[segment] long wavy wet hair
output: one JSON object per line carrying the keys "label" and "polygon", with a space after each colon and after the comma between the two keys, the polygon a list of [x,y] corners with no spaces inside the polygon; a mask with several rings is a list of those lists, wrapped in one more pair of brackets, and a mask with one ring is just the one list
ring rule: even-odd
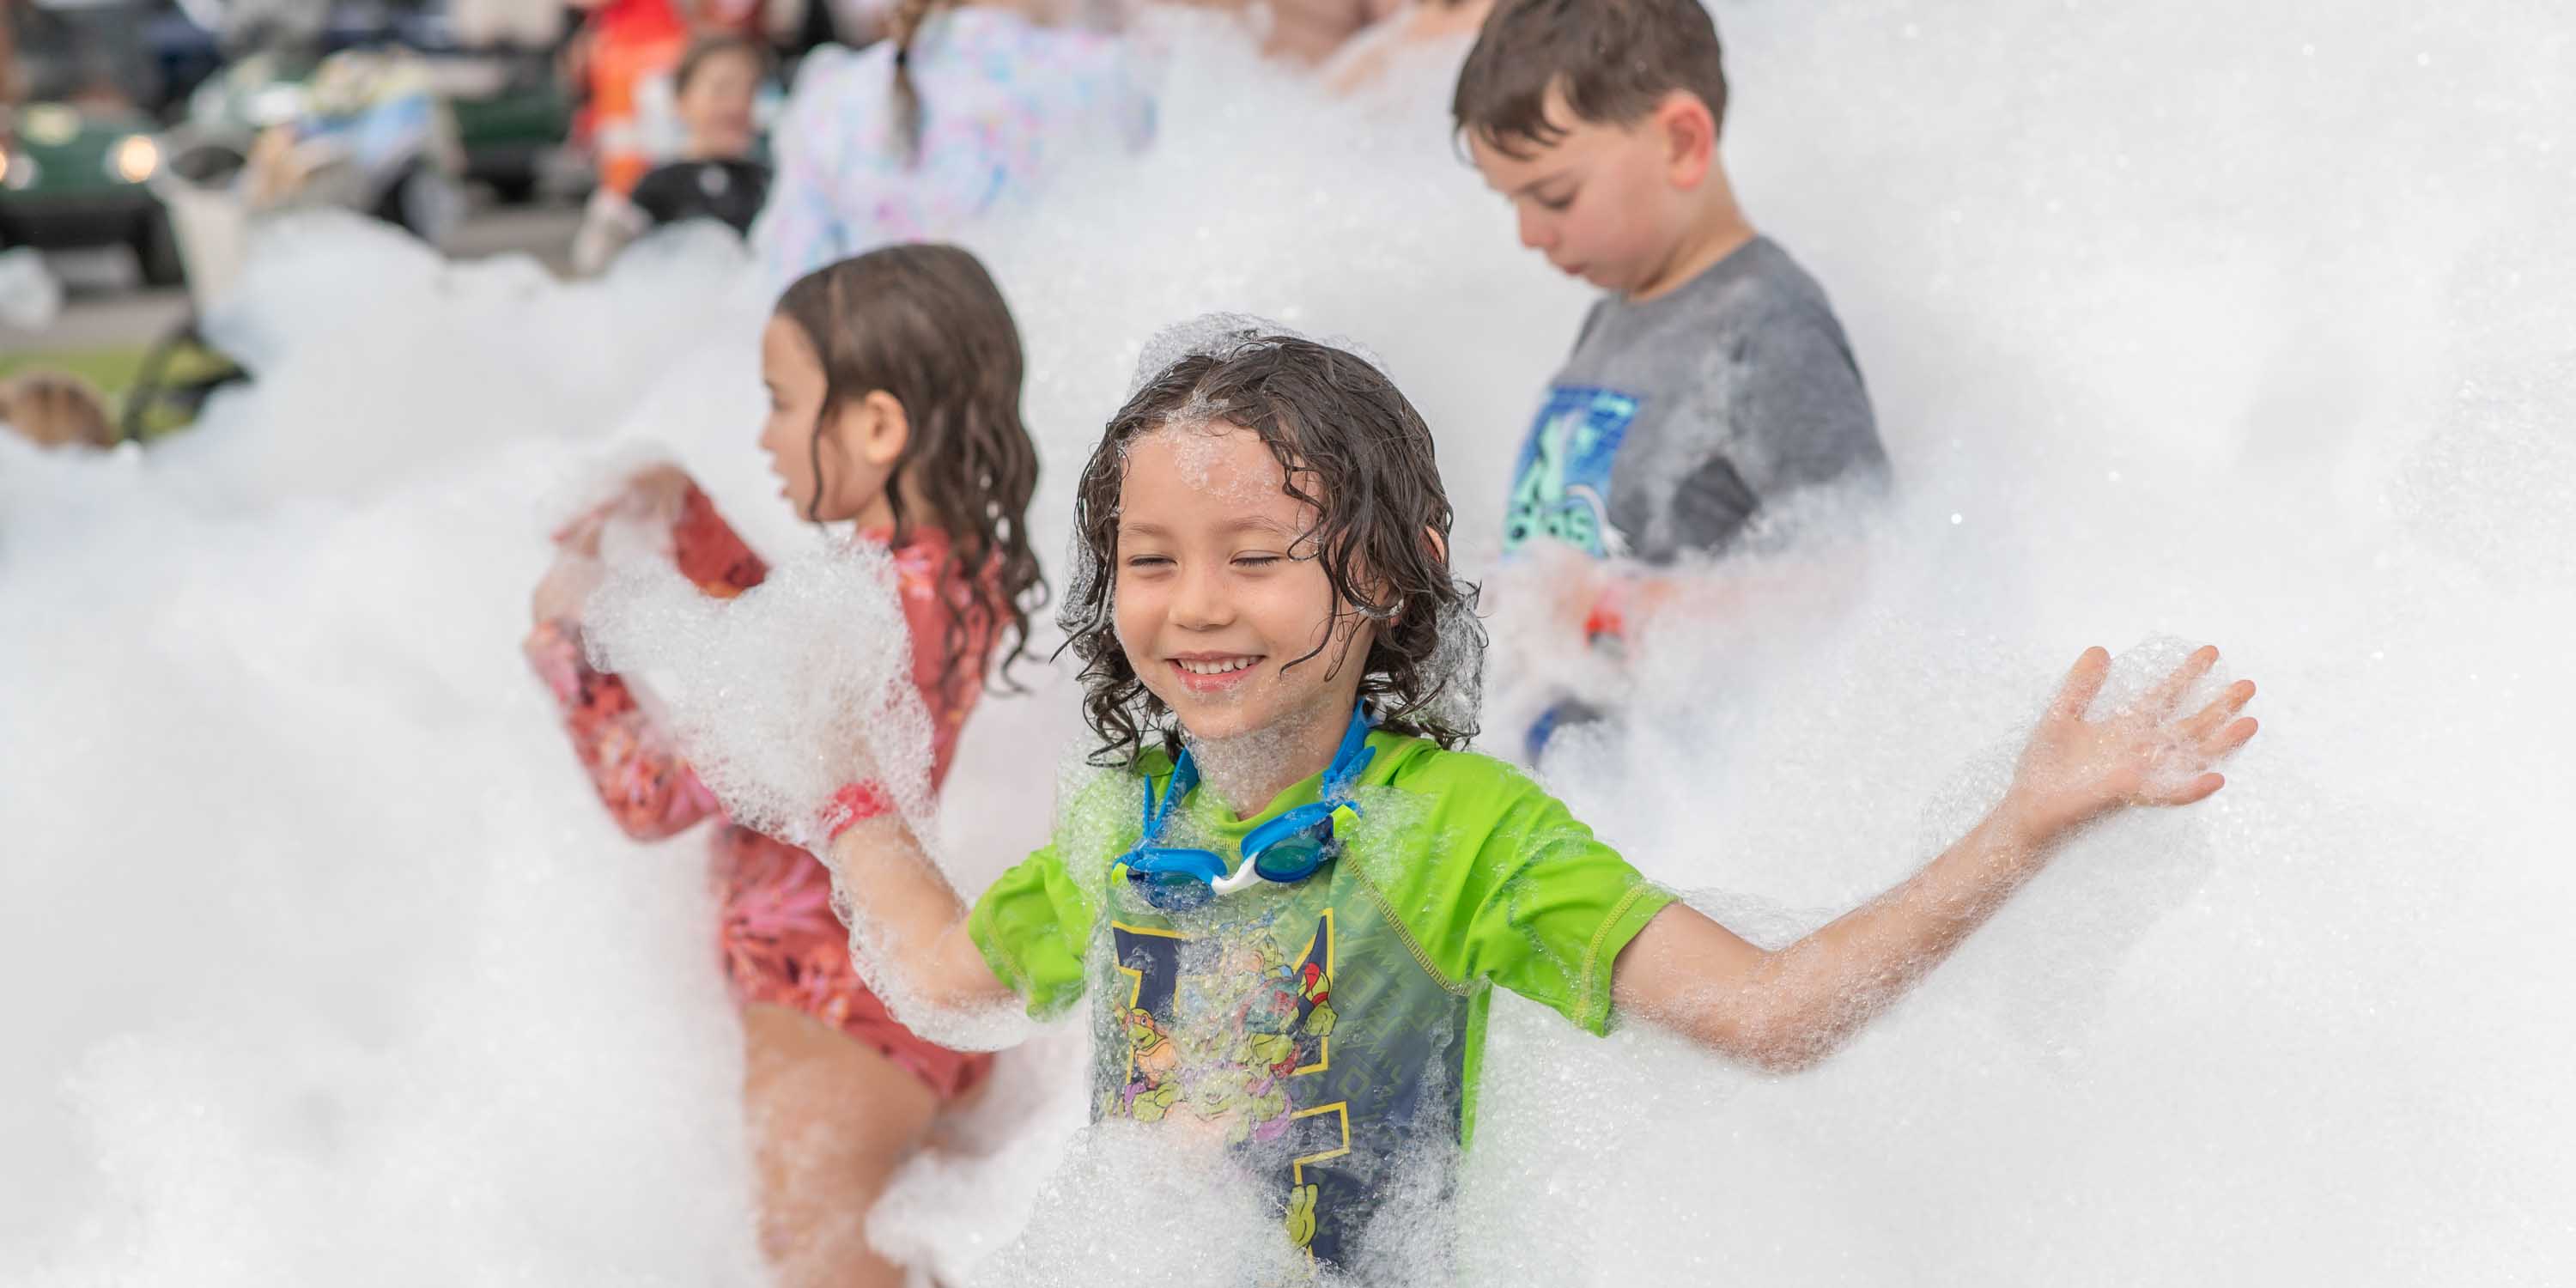
{"label": "long wavy wet hair", "polygon": [[[780,297],[775,313],[799,328],[820,358],[827,386],[810,448],[816,492],[803,503],[807,519],[818,522],[820,501],[830,490],[823,471],[822,444],[839,407],[883,390],[902,404],[909,430],[885,494],[895,518],[890,544],[901,547],[920,523],[940,529],[950,539],[946,585],[961,588],[943,639],[943,686],[971,665],[978,685],[1007,670],[1027,653],[1030,614],[1045,605],[1047,590],[1028,537],[1027,512],[1038,474],[1038,452],[1020,412],[1025,355],[1011,313],[990,275],[973,255],[952,245],[910,244],[883,248],[825,266],[798,280]],[[996,667],[970,646],[976,640],[991,641],[1001,660]],[[916,496],[929,513],[910,513]]]}
{"label": "long wavy wet hair", "polygon": [[1473,614],[1476,588],[1453,577],[1446,554],[1454,515],[1437,469],[1431,432],[1415,408],[1375,365],[1338,348],[1297,337],[1246,332],[1179,359],[1143,383],[1110,422],[1079,480],[1074,536],[1077,573],[1058,620],[1081,667],[1086,719],[1099,741],[1094,764],[1131,766],[1150,734],[1173,756],[1180,752],[1180,731],[1172,713],[1142,682],[1116,636],[1114,601],[1119,508],[1129,447],[1140,435],[1223,422],[1255,433],[1282,466],[1285,494],[1309,506],[1316,522],[1291,548],[1291,558],[1320,562],[1335,599],[1326,643],[1286,665],[1348,665],[1346,649],[1326,658],[1357,618],[1376,626],[1358,690],[1381,728],[1461,749],[1476,733],[1473,712],[1484,638]]}

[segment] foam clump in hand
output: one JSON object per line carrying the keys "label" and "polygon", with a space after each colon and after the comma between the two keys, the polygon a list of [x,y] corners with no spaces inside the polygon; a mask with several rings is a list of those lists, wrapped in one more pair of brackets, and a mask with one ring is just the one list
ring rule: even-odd
{"label": "foam clump in hand", "polygon": [[680,741],[693,769],[736,822],[812,849],[826,841],[822,818],[843,785],[873,780],[881,785],[916,834],[929,829],[933,813],[929,782],[932,740],[928,713],[913,683],[911,642],[888,555],[873,544],[857,543],[813,552],[776,565],[761,584],[728,601],[708,596],[648,550],[602,540],[611,575],[587,604],[586,637],[594,665],[635,678]]}

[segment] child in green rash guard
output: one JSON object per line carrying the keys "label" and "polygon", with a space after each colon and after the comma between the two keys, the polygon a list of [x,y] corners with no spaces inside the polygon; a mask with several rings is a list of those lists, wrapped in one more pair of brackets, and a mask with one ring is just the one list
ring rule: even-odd
{"label": "child in green rash guard", "polygon": [[1064,610],[1105,772],[1060,803],[1055,839],[966,906],[890,814],[845,825],[832,844],[872,972],[902,977],[889,1002],[934,1011],[1015,1003],[1049,1017],[1089,999],[1095,1038],[1094,1116],[1134,1120],[1229,1153],[1275,1196],[1286,1237],[1324,1264],[1349,1264],[1374,1213],[1440,1170],[1469,1139],[1490,988],[1518,991],[1597,1034],[1618,1014],[1669,1027],[1720,1053],[1778,1071],[1811,1065],[1953,949],[2079,825],[2124,806],[2188,804],[2220,787],[2208,767],[2253,736],[2244,681],[2193,713],[2174,709],[2217,654],[2206,648],[2124,713],[2087,718],[2109,657],[2088,649],[2033,735],[1997,809],[1912,879],[1785,949],[1758,949],[1653,885],[1532,781],[1498,761],[1464,751],[1483,640],[1446,558],[1450,516],[1425,423],[1382,373],[1352,354],[1301,339],[1240,333],[1181,359],[1144,384],[1111,423],[1079,482],[1076,539],[1087,569]]}

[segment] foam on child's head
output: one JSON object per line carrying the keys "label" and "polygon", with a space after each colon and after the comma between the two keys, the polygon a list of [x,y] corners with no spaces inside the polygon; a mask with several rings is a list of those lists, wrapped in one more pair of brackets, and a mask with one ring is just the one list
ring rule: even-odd
{"label": "foam on child's head", "polygon": [[[1129,385],[1127,407],[1116,420],[1125,427],[1115,445],[1122,458],[1137,439],[1196,432],[1180,442],[1183,468],[1201,490],[1212,486],[1219,451],[1209,432],[1222,424],[1253,430],[1282,454],[1281,465],[1295,472],[1287,462],[1300,451],[1279,441],[1279,404],[1289,405],[1294,422],[1307,422],[1309,409],[1294,406],[1294,399],[1280,398],[1267,409],[1243,405],[1214,388],[1231,382],[1224,370],[1237,361],[1296,346],[1308,346],[1359,361],[1394,390],[1393,377],[1370,348],[1344,336],[1317,338],[1255,315],[1211,312],[1164,328],[1146,342]],[[1197,382],[1146,425],[1134,419],[1146,391],[1171,384],[1178,367],[1204,359]],[[1229,488],[1277,488],[1282,480],[1239,471]],[[1317,425],[1332,423],[1331,417],[1312,417]],[[1255,429],[1255,421],[1271,421],[1270,428]]]}
{"label": "foam on child's head", "polygon": [[1145,342],[1125,395],[1130,400],[1185,360],[1203,355],[1225,360],[1292,340],[1324,345],[1355,357],[1393,380],[1383,360],[1369,347],[1346,336],[1311,336],[1296,329],[1256,315],[1234,312],[1212,312],[1163,327]]}
{"label": "foam on child's head", "polygon": [[[1293,340],[1324,345],[1357,358],[1383,375],[1388,375],[1384,362],[1367,346],[1346,337],[1315,338],[1273,320],[1238,312],[1211,312],[1162,327],[1144,342],[1121,405],[1131,404],[1149,388],[1163,382],[1179,364],[1205,356],[1223,362]],[[1103,554],[1095,551],[1077,523],[1064,564],[1070,571],[1071,591],[1059,607],[1059,625],[1069,634],[1078,634],[1091,615],[1086,607],[1096,596],[1105,605]],[[1162,415],[1154,432],[1204,428],[1227,419],[1230,409],[1201,388],[1193,388],[1186,399]],[[1116,451],[1122,467],[1132,436],[1104,446]]]}

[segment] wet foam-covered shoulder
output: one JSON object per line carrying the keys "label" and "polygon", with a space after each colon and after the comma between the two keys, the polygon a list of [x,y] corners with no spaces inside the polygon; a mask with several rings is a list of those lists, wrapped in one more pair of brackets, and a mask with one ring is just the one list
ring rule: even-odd
{"label": "wet foam-covered shoulder", "polygon": [[1366,874],[1391,891],[1400,889],[1417,902],[1478,901],[1549,854],[1599,852],[1616,857],[1544,787],[1514,765],[1481,753],[1445,750],[1423,739],[1401,738],[1384,745],[1360,793],[1365,833],[1369,838]]}
{"label": "wet foam-covered shoulder", "polygon": [[1455,804],[1478,802],[1504,807],[1540,801],[1556,803],[1544,788],[1515,765],[1478,752],[1446,750],[1423,738],[1374,734],[1372,744],[1378,746],[1380,754],[1363,781],[1410,793],[1439,795]]}
{"label": "wet foam-covered shoulder", "polygon": [[1535,780],[1505,761],[1414,741],[1377,792],[1362,791],[1363,824],[1378,829],[1374,844],[1357,850],[1364,874],[1430,965],[1452,984],[1482,979],[1550,1007],[1588,1032],[1606,1030],[1610,963],[1617,951],[1668,900]]}
{"label": "wet foam-covered shoulder", "polygon": [[1829,327],[1838,332],[1840,325],[1820,283],[1784,248],[1767,236],[1758,237],[1670,292],[1650,302],[1628,306],[1636,316],[1668,325],[1695,327],[1719,326],[1736,333],[1757,336],[1776,329]]}
{"label": "wet foam-covered shoulder", "polygon": [[1115,857],[1134,844],[1142,829],[1142,784],[1169,774],[1169,761],[1158,751],[1145,754],[1129,767],[1094,765],[1079,757],[1070,757],[1060,768],[1056,789],[1054,823],[1050,831],[1051,844],[1067,870],[1086,890],[1105,885],[1108,868]]}

